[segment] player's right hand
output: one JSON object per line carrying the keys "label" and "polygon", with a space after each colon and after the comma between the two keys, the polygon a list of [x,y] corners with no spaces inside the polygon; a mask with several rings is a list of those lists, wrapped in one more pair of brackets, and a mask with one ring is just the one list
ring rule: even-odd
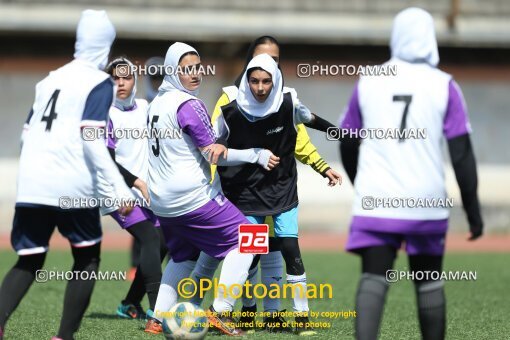
{"label": "player's right hand", "polygon": [[123,204],[123,205],[119,207],[118,212],[121,216],[121,217],[125,217],[129,215],[133,210],[135,206],[134,201],[130,201]]}
{"label": "player's right hand", "polygon": [[208,156],[208,160],[210,164],[215,165],[217,164],[220,157],[222,157],[226,159],[228,154],[228,150],[224,145],[220,144],[212,144],[204,148],[204,150]]}
{"label": "player's right hand", "polygon": [[260,151],[259,156],[257,163],[263,167],[265,169],[269,171],[273,169],[278,166],[280,162],[280,158],[274,155],[270,150],[265,149]]}
{"label": "player's right hand", "polygon": [[470,226],[470,236],[468,239],[468,241],[473,241],[479,238],[483,235],[483,225],[479,226]]}

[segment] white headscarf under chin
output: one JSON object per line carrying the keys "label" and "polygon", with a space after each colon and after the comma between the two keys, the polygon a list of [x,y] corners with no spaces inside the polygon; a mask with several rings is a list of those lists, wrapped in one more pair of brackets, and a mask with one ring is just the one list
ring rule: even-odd
{"label": "white headscarf under chin", "polygon": [[171,74],[166,74],[160,87],[159,88],[159,92],[164,92],[172,90],[177,90],[185,92],[194,96],[198,96],[199,89],[192,91],[185,88],[180,82],[179,75],[176,71],[178,70],[179,60],[184,54],[191,52],[198,53],[194,48],[189,45],[180,42],[176,42],[170,46],[166,54],[164,64],[164,70]]}
{"label": "white headscarf under chin", "polygon": [[[243,75],[239,86],[239,90],[237,98],[237,103],[240,109],[251,116],[261,118],[269,115],[278,111],[283,101],[283,87],[282,74],[273,58],[267,54],[264,53],[256,56],[249,62]],[[248,70],[254,68],[260,68],[267,72],[272,76],[273,86],[269,95],[263,103],[258,102],[251,91],[248,80]]]}
{"label": "white headscarf under chin", "polygon": [[105,11],[85,10],[82,13],[77,29],[76,37],[74,58],[88,61],[92,63],[102,70],[106,66],[111,46],[115,38],[116,33],[113,25],[109,19]]}
{"label": "white headscarf under chin", "polygon": [[434,21],[431,15],[423,9],[412,7],[402,11],[396,16],[394,20],[390,46],[391,48],[392,57],[400,59],[409,62],[425,62],[434,67],[436,67],[439,61],[439,56],[435,34]]}
{"label": "white headscarf under chin", "polygon": [[125,99],[121,99],[116,96],[113,105],[119,109],[119,110],[126,111],[130,110],[134,107],[135,103],[135,99],[137,88],[137,83],[138,79],[136,70],[132,62],[126,58],[120,57],[122,58],[117,58],[111,61],[107,67],[107,70],[110,69],[112,64],[122,65],[123,64],[127,64],[131,69],[131,73],[134,78],[134,83],[133,88],[129,96]]}

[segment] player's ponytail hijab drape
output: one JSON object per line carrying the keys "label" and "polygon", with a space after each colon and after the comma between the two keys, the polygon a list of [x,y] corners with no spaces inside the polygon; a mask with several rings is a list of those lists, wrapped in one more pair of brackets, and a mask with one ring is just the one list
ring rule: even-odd
{"label": "player's ponytail hijab drape", "polygon": [[259,37],[252,41],[248,49],[246,59],[243,70],[236,79],[234,84],[238,89],[243,75],[247,71],[247,66],[254,56],[255,51],[258,46],[265,44],[273,44],[277,46],[280,52],[278,58],[281,62],[281,56],[280,45],[276,38],[268,35],[264,35]]}
{"label": "player's ponytail hijab drape", "polygon": [[423,9],[412,7],[402,11],[396,16],[394,20],[390,45],[392,58],[397,58],[411,63],[424,62],[435,68],[439,61],[439,56],[435,34],[434,21],[431,15]]}
{"label": "player's ponytail hijab drape", "polygon": [[[283,101],[283,81],[281,72],[273,58],[267,54],[264,53],[256,56],[249,62],[241,80],[239,87],[239,92],[237,98],[237,104],[242,111],[251,116],[259,118],[267,116],[278,111]],[[251,91],[248,81],[248,71],[255,68],[259,68],[262,69],[270,74],[272,78],[273,86],[269,95],[263,103],[258,102]]]}
{"label": "player's ponytail hijab drape", "polygon": [[87,61],[92,63],[102,70],[106,66],[111,46],[115,38],[116,33],[113,25],[109,19],[105,11],[97,11],[91,9],[83,11],[77,28],[74,58]]}
{"label": "player's ponytail hijab drape", "polygon": [[186,89],[181,83],[179,79],[178,68],[180,58],[184,55],[191,52],[195,53],[199,56],[198,52],[191,46],[181,42],[176,42],[170,46],[166,54],[164,64],[164,68],[166,73],[163,80],[162,84],[159,88],[159,92],[165,92],[173,90],[178,90],[189,94],[197,97],[199,93],[199,89],[192,91]]}

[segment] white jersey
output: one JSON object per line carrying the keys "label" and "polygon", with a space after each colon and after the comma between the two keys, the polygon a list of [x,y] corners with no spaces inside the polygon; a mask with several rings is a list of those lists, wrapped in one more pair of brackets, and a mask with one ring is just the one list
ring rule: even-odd
{"label": "white jersey", "polygon": [[398,219],[421,220],[436,220],[448,218],[449,212],[447,207],[438,208],[416,207],[381,207],[370,210],[363,206],[363,197],[386,198],[446,199],[447,195],[445,188],[442,151],[443,135],[443,123],[448,103],[448,89],[451,76],[424,63],[412,64],[392,58],[388,63],[397,65],[397,76],[371,76],[361,77],[358,84],[359,109],[361,113],[362,125],[365,129],[378,128],[398,129],[404,124],[406,129],[423,129],[427,137],[412,139],[364,139],[361,144],[355,186],[355,195],[353,214],[359,216]]}
{"label": "white jersey", "polygon": [[108,74],[99,70],[93,64],[80,60],[75,60],[52,72],[36,85],[35,96],[35,101],[32,108],[32,115],[27,123],[23,136],[23,145],[20,158],[17,197],[15,202],[20,203],[42,204],[52,206],[59,206],[59,200],[60,196],[79,197],[93,197],[97,196],[96,184],[97,180],[97,173],[90,164],[85,163],[81,126],[105,126],[105,120],[87,120],[84,116],[85,104],[90,93],[95,87],[109,78]]}
{"label": "white jersey", "polygon": [[[148,175],[148,139],[144,137],[140,138],[135,138],[138,136],[147,136],[148,104],[145,99],[135,99],[135,105],[133,109],[124,111],[112,105],[109,111],[109,121],[107,136],[107,146],[115,149],[115,160],[132,174],[146,182]],[[106,181],[101,174],[99,177],[105,188],[109,188],[103,195],[109,197],[116,197],[112,187],[107,185]],[[138,202],[143,202],[144,198],[140,191],[135,188],[131,189]],[[115,207],[102,207],[101,212],[103,215],[115,210]]]}
{"label": "white jersey", "polygon": [[[132,174],[145,181],[147,180],[148,170],[148,140],[145,138],[129,138],[130,135],[135,137],[143,133],[147,133],[148,105],[147,101],[143,99],[135,99],[136,106],[133,110],[123,111],[113,106],[111,107],[109,116],[115,130],[122,131],[116,134],[119,136],[126,136],[126,138],[119,138],[115,140],[115,153],[116,161],[132,173]],[[137,132],[128,132],[130,131],[139,131]]]}
{"label": "white jersey", "polygon": [[[218,181],[211,182],[210,166],[194,143],[189,135],[182,133],[182,138],[150,139],[148,188],[150,192],[151,208],[157,216],[170,217],[180,216],[200,208],[222,191]],[[176,131],[180,129],[177,117],[177,109],[186,101],[197,98],[184,92],[176,90],[171,90],[159,95],[152,101],[149,107],[149,120],[151,129],[166,131]]]}

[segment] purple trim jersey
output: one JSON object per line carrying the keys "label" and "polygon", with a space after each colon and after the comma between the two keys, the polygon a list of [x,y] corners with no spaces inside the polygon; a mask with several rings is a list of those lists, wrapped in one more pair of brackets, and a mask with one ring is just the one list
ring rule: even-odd
{"label": "purple trim jersey", "polygon": [[[358,133],[362,129],[398,130],[405,126],[406,132],[418,132],[414,138],[411,134],[402,140],[390,137],[361,139],[357,174],[354,185],[355,193],[351,229],[414,234],[440,233],[446,231],[449,212],[449,205],[444,180],[442,146],[444,139],[451,139],[471,132],[465,103],[461,90],[451,76],[426,64],[412,64],[393,58],[388,63],[397,65],[398,71],[396,76],[362,77],[355,87],[339,127]],[[367,199],[377,204],[366,206]]]}

